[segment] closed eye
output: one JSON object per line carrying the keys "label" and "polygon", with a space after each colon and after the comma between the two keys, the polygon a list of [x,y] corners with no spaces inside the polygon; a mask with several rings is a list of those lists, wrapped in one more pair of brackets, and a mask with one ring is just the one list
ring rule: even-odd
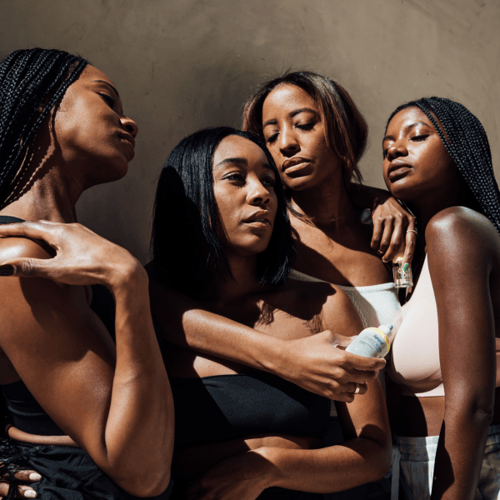
{"label": "closed eye", "polygon": [[105,93],[99,93],[99,94],[103,99],[110,107],[114,109],[115,103],[116,103],[116,99],[113,97]]}
{"label": "closed eye", "polygon": [[308,131],[313,129],[313,128],[315,124],[313,121],[313,123],[309,123],[305,124],[296,125],[296,127],[302,130]]}
{"label": "closed eye", "polygon": [[424,134],[425,135],[417,135],[412,137],[411,140],[416,141],[423,141],[429,136]]}
{"label": "closed eye", "polygon": [[275,142],[278,136],[278,133],[275,133],[268,137],[266,140],[267,143],[271,144]]}

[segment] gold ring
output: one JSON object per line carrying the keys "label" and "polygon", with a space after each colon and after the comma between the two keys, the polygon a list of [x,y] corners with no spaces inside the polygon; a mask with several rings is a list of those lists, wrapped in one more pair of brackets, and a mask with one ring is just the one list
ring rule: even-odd
{"label": "gold ring", "polygon": [[406,233],[413,232],[418,235],[418,232],[417,231],[412,229],[408,229],[407,231],[406,229]]}

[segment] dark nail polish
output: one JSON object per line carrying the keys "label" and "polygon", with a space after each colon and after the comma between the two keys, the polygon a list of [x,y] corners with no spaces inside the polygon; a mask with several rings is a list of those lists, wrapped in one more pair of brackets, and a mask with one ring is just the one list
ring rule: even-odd
{"label": "dark nail polish", "polygon": [[0,268],[0,276],[10,276],[14,274],[14,266],[10,265],[1,265]]}

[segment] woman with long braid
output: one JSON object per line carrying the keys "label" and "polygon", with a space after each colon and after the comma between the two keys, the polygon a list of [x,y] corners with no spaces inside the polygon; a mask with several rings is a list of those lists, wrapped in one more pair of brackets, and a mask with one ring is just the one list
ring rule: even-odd
{"label": "woman with long braid", "polygon": [[407,203],[419,220],[420,239],[415,260],[418,281],[412,297],[403,308],[403,319],[394,342],[388,372],[393,381],[399,384],[400,397],[396,397],[397,387],[392,387],[388,394],[393,421],[392,428],[396,435],[393,457],[393,498],[398,498],[398,482],[407,499],[451,499],[500,498],[500,407],[499,378],[496,374],[500,335],[500,194],[494,176],[487,136],[479,120],[463,106],[447,99],[433,97],[411,102],[396,109],[389,119],[383,143],[384,157],[383,167],[386,184],[393,195]]}
{"label": "woman with long braid", "polygon": [[[41,219],[45,222],[2,225],[0,246],[0,293],[3,301],[0,310],[0,381],[14,432],[1,448],[4,467],[11,473],[19,465],[33,468],[44,477],[34,487],[40,498],[74,500],[88,498],[119,499],[157,495],[167,488],[173,441],[173,412],[170,388],[154,332],[149,307],[147,275],[139,262],[126,251],[76,224],[75,203],[85,188],[122,178],[134,154],[135,122],[124,115],[119,94],[107,76],[81,58],[56,50],[33,49],[14,52],[0,64],[0,224]],[[91,284],[106,285],[116,302],[115,343],[98,317],[89,309],[92,299]],[[34,490],[22,490],[26,497],[36,496]]]}

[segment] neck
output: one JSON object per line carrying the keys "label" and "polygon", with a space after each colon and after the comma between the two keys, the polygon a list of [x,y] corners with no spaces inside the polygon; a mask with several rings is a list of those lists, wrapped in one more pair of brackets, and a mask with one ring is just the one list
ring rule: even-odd
{"label": "neck", "polygon": [[76,222],[75,204],[84,189],[79,183],[70,181],[65,173],[70,172],[62,159],[58,158],[54,148],[43,149],[39,147],[34,147],[28,153],[21,169],[22,178],[17,189],[15,181],[12,194],[1,210],[1,214],[16,216],[28,220],[48,220],[56,222]]}
{"label": "neck", "polygon": [[294,191],[291,196],[290,202],[293,209],[303,214],[312,219],[312,222],[318,225],[327,225],[331,224],[339,227],[351,222],[353,217],[356,213],[356,208],[352,203],[344,184],[342,169],[337,169],[340,175],[336,175],[335,179],[329,179],[317,186],[306,189],[302,191]]}
{"label": "neck", "polygon": [[228,281],[218,278],[211,282],[206,294],[211,298],[222,302],[239,300],[250,294],[255,292],[261,288],[257,278],[257,259],[255,255],[249,256],[227,255],[229,265],[233,278]]}
{"label": "neck", "polygon": [[422,237],[422,241],[425,242],[425,230],[427,225],[434,215],[448,208],[455,206],[471,206],[471,201],[466,193],[462,190],[459,189],[448,193],[440,193],[436,196],[422,198],[415,202],[409,203],[410,207],[414,213],[417,219],[419,228],[419,233]]}

